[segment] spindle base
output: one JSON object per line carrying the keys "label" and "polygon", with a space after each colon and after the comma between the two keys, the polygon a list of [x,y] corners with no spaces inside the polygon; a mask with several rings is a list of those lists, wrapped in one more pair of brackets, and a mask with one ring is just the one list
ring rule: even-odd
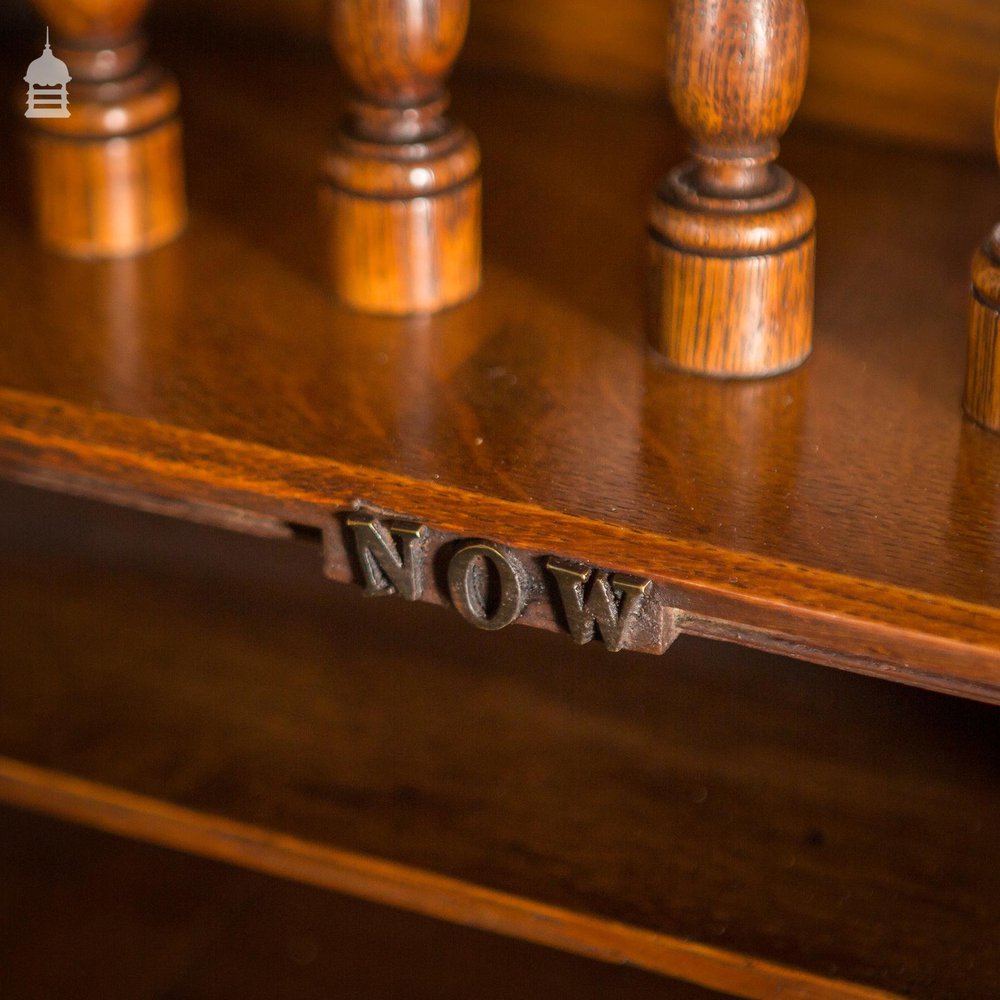
{"label": "spindle base", "polygon": [[1000,431],[1000,226],[991,238],[978,252],[973,260],[972,277],[973,281],[969,329],[968,362],[964,406],[965,412],[972,420],[994,431]]}
{"label": "spindle base", "polygon": [[70,118],[32,120],[29,131],[37,225],[41,241],[58,251],[76,257],[105,258],[132,256],[158,247],[175,238],[184,228],[187,219],[183,164],[181,126],[177,111],[180,98],[174,81],[160,71],[151,69],[122,84],[82,84],[74,88]]}
{"label": "spindle base", "polygon": [[369,142],[341,132],[326,161],[321,196],[329,228],[329,268],[334,293],[351,308],[371,314],[404,315],[432,313],[459,304],[477,293],[481,278],[481,189],[479,149],[472,134],[452,125],[435,141],[396,145]]}
{"label": "spindle base", "polygon": [[764,196],[735,200],[700,195],[693,186],[693,165],[685,165],[669,175],[658,193],[651,218],[650,337],[653,348],[671,365],[686,371],[722,378],[750,378],[774,375],[798,367],[808,356],[812,347],[815,241],[815,204],[809,191],[779,168],[773,168],[774,187]]}

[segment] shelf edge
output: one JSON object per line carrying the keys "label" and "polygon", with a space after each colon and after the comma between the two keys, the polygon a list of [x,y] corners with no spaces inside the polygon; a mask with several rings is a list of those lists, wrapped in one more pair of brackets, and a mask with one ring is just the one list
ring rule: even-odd
{"label": "shelf edge", "polygon": [[451,922],[535,943],[599,961],[627,965],[752,1000],[778,996],[810,1000],[900,1000],[898,995],[845,981],[825,978],[774,963],[526,899],[429,872],[308,841],[113,788],[0,756],[0,800],[17,807],[130,838]]}
{"label": "shelf edge", "polygon": [[[575,559],[602,569],[651,579],[662,590],[680,631],[993,703],[1000,703],[1000,609],[740,552],[732,552],[516,502],[474,495],[461,489],[288,452],[128,416],[102,412],[29,393],[0,388],[0,476],[272,538],[290,532],[289,523],[327,531],[338,514],[365,506],[387,511],[456,538],[485,538],[525,553]],[[582,529],[588,534],[588,551],[580,552],[574,540]],[[558,627],[545,616],[530,624]]]}

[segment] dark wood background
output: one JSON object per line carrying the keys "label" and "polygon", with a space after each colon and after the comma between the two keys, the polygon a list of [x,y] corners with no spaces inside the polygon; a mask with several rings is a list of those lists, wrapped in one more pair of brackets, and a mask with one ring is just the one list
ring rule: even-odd
{"label": "dark wood background", "polygon": [[[1000,61],[1000,6],[992,0],[807,0],[813,35],[811,71],[802,113],[805,120],[923,143],[984,152],[990,149],[992,107]],[[473,0],[470,39],[464,58],[471,62],[591,87],[647,97],[662,94],[667,0],[621,0],[610,7],[605,0]],[[323,0],[177,0],[185,16],[218,14],[234,21],[320,37],[323,29]]]}
{"label": "dark wood background", "polygon": [[[802,112],[802,119],[912,142],[985,154],[990,151],[993,102],[1000,62],[1000,6],[991,0],[808,0],[812,37],[811,71]],[[465,62],[517,71],[533,76],[649,98],[662,95],[666,0],[619,0],[611,14],[603,0],[475,0]],[[325,0],[179,0],[170,4],[153,2],[157,16],[190,20],[217,19],[223,24],[321,39],[323,33]],[[6,0],[0,12],[0,28],[32,23],[27,0]]]}

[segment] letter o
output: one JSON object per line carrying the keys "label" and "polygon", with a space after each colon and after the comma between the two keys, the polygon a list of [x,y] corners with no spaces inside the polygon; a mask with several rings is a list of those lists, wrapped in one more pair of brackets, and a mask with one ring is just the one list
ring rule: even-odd
{"label": "letter o", "polygon": [[[525,570],[519,560],[510,552],[488,543],[471,543],[460,549],[452,558],[448,570],[449,590],[455,607],[467,621],[481,629],[494,631],[502,629],[516,621],[524,611],[528,595]],[[497,572],[500,584],[499,603],[490,615],[488,607],[488,573],[476,566],[479,559],[488,560]]]}

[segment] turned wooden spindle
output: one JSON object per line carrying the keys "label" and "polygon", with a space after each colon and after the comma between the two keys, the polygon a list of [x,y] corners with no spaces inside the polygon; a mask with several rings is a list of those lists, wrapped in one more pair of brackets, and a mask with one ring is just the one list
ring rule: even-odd
{"label": "turned wooden spindle", "polygon": [[658,191],[651,216],[651,336],[653,345],[673,367],[719,377],[761,377],[793,369],[810,354],[813,317],[815,204],[809,191],[775,163],[779,141],[801,101],[807,72],[809,28],[803,0],[672,0],[669,19],[668,68],[669,95],[681,125],[690,133],[693,159],[670,173]]}
{"label": "turned wooden spindle", "polygon": [[462,48],[468,20],[469,0],[332,0],[330,19],[332,43],[355,95],[325,162],[322,195],[329,218],[330,266],[334,291],[349,306],[370,313],[400,315],[434,312],[468,299],[479,288],[481,261],[481,194],[479,149],[473,134],[444,117],[449,98],[442,84]]}
{"label": "turned wooden spindle", "polygon": [[[178,88],[174,80],[145,57],[145,41],[138,27],[149,0],[35,0],[36,6],[51,29],[53,50],[71,76],[67,117],[28,116],[37,220],[41,240],[59,251],[80,257],[117,257],[137,254],[168,242],[182,230],[186,220]],[[43,57],[51,68],[51,52]]]}
{"label": "turned wooden spindle", "polygon": [[[994,431],[1000,431],[1000,225],[998,225],[976,253],[972,268],[972,295],[969,328],[968,362],[964,406],[967,415],[980,424]],[[1000,157],[1000,91],[995,108],[994,135],[998,157]]]}

